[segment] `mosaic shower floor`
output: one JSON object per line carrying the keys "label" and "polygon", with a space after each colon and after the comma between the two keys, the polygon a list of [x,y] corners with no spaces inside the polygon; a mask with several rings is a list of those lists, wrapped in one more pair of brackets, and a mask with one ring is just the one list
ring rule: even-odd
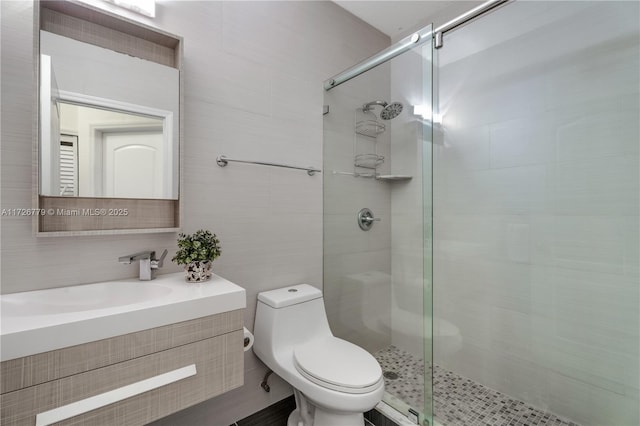
{"label": "mosaic shower floor", "polygon": [[[445,426],[579,426],[578,424],[562,419],[550,413],[544,412],[532,406],[449,371],[436,365],[434,371],[434,408],[436,420]],[[387,392],[415,407],[424,407],[424,365],[423,361],[394,346],[391,346],[374,353],[384,372],[393,374],[385,374],[385,384]]]}

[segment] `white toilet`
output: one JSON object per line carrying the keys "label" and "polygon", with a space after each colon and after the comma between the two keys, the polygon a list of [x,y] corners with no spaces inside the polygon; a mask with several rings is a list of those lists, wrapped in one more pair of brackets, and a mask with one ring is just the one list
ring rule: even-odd
{"label": "white toilet", "polygon": [[333,336],[328,323],[321,291],[307,284],[300,284],[285,288],[259,293],[254,328],[254,352],[268,367],[294,387],[297,408],[289,415],[288,426],[360,426],[364,424],[363,412],[370,410],[381,400],[384,392],[384,382],[381,368],[373,356],[358,346]]}

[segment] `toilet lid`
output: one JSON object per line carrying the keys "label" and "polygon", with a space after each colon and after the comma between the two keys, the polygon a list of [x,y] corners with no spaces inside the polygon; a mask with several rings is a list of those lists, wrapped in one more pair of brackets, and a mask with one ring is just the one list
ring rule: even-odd
{"label": "toilet lid", "polygon": [[294,358],[296,369],[308,379],[321,386],[348,393],[367,393],[377,388],[382,381],[382,371],[380,366],[373,356],[361,348],[347,341],[332,336],[327,338],[315,339],[294,349]]}

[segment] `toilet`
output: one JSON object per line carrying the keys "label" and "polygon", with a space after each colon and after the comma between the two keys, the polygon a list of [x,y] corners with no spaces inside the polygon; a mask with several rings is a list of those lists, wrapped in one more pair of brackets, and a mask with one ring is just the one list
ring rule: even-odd
{"label": "toilet", "polygon": [[254,328],[254,352],[269,368],[294,387],[296,408],[289,417],[287,426],[364,426],[363,412],[370,410],[381,400],[384,392],[384,382],[381,368],[373,356],[358,346],[333,336],[328,324],[321,290],[306,284],[292,286],[259,293]]}

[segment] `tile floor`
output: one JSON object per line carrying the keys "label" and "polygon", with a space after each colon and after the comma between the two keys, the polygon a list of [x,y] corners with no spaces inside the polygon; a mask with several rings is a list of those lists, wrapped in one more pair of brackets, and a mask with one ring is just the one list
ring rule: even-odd
{"label": "tile floor", "polygon": [[[434,408],[436,420],[444,426],[579,426],[579,425],[546,412],[468,379],[446,370],[436,365],[434,371]],[[386,391],[416,408],[424,407],[424,363],[410,354],[394,346],[391,346],[374,353],[384,372],[396,373],[397,379],[385,378]]]}

